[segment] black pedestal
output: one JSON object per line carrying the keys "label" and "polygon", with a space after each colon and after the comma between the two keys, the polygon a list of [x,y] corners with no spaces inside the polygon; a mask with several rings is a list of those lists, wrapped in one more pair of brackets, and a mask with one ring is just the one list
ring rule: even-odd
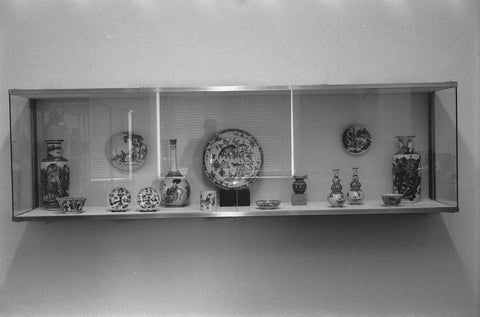
{"label": "black pedestal", "polygon": [[233,190],[228,190],[220,189],[220,206],[250,206],[250,193],[248,188],[243,189]]}

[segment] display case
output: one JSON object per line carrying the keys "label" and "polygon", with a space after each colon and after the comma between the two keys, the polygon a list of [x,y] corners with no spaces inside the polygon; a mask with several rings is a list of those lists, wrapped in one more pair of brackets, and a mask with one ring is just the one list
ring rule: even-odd
{"label": "display case", "polygon": [[9,91],[11,143],[12,199],[14,221],[70,219],[118,219],[280,216],[408,213],[457,212],[457,82],[434,83],[249,87],[241,86],[110,89],[13,89]]}

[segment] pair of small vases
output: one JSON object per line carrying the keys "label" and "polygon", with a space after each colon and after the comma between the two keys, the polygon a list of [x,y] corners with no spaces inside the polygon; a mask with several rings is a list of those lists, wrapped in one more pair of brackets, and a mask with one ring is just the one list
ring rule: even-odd
{"label": "pair of small vases", "polygon": [[350,189],[347,193],[346,197],[342,190],[342,186],[340,183],[339,173],[339,169],[333,169],[334,176],[332,181],[331,190],[332,190],[327,197],[327,201],[329,202],[332,207],[342,207],[347,200],[351,204],[360,204],[364,201],[365,197],[364,192],[360,189],[361,185],[359,181],[358,174],[358,168],[354,167],[353,172],[352,182],[350,184]]}

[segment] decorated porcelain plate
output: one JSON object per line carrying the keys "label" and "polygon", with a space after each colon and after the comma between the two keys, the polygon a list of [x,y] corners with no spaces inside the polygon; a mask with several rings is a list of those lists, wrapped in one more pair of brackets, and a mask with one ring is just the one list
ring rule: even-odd
{"label": "decorated porcelain plate", "polygon": [[343,149],[347,152],[351,154],[357,155],[364,154],[370,147],[372,142],[372,138],[370,133],[367,128],[363,125],[356,124],[352,124],[343,131],[341,140]]}
{"label": "decorated porcelain plate", "polygon": [[107,156],[111,164],[115,167],[121,170],[129,170],[131,168],[135,170],[143,165],[147,156],[147,145],[141,135],[127,132],[122,132],[112,136],[107,143]]}
{"label": "decorated porcelain plate", "polygon": [[207,177],[217,186],[224,189],[232,189],[250,186],[256,178],[263,164],[263,151],[257,139],[247,132],[239,129],[227,129],[218,132],[207,144],[204,150],[203,161],[203,167]]}
{"label": "decorated porcelain plate", "polygon": [[128,189],[127,189],[123,187],[116,187],[109,193],[108,198],[108,202],[110,207],[112,211],[126,211],[129,206],[131,202],[131,194]]}
{"label": "decorated porcelain plate", "polygon": [[154,211],[159,205],[161,201],[159,192],[154,188],[152,187],[143,187],[139,192],[137,196],[137,203],[143,211]]}

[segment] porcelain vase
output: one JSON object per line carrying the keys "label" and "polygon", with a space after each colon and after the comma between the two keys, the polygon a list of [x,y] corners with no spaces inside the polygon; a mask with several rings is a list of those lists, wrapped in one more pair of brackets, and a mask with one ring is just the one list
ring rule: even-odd
{"label": "porcelain vase", "polygon": [[46,140],[47,148],[47,157],[40,162],[40,177],[42,197],[43,204],[46,209],[59,209],[60,207],[57,198],[69,196],[70,174],[70,168],[67,159],[62,156],[62,144],[63,140]]}
{"label": "porcelain vase", "polygon": [[361,184],[359,180],[358,173],[358,168],[354,166],[353,171],[352,181],[350,184],[350,189],[347,193],[347,199],[350,204],[362,204],[365,198],[364,192],[361,189]]}
{"label": "porcelain vase", "polygon": [[420,154],[414,152],[414,144],[413,142],[414,136],[397,136],[397,152],[393,155],[392,162],[393,184],[393,193],[402,194],[403,196],[402,201],[407,202],[419,202],[421,195],[421,158]]}
{"label": "porcelain vase", "polygon": [[334,176],[332,180],[331,190],[330,194],[327,197],[328,202],[330,203],[332,207],[342,207],[346,200],[345,197],[344,193],[342,191],[342,186],[340,182],[339,173],[339,169],[333,169],[333,172]]}
{"label": "porcelain vase", "polygon": [[181,174],[178,168],[177,159],[177,139],[170,139],[170,162],[171,166],[169,171],[165,177],[160,181],[160,186],[162,205],[169,207],[178,207],[185,206],[189,204],[190,192],[190,187],[189,183],[185,177]]}

